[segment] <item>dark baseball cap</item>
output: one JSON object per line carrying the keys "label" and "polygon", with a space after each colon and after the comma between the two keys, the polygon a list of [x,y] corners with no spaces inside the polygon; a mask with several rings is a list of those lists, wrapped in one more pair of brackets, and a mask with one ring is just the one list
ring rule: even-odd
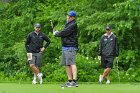
{"label": "dark baseball cap", "polygon": [[106,30],[111,30],[113,28],[110,26],[106,26]]}
{"label": "dark baseball cap", "polygon": [[39,28],[42,26],[38,23],[37,22],[34,26],[34,27]]}

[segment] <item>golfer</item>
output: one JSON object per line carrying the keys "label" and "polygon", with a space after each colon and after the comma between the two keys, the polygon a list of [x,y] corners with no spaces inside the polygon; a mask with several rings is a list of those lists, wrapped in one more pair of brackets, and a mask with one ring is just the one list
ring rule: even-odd
{"label": "golfer", "polygon": [[76,57],[76,52],[78,48],[78,33],[76,19],[76,12],[74,11],[70,11],[67,16],[67,19],[65,27],[62,31],[55,31],[53,34],[57,37],[61,37],[62,47],[62,56],[61,65],[64,66],[65,66],[66,72],[68,77],[68,81],[64,84],[64,86],[69,87],[78,87],[77,80],[77,69],[75,61]]}
{"label": "golfer", "polygon": [[115,56],[117,60],[119,55],[119,51],[118,42],[116,36],[114,35],[112,31],[112,27],[111,26],[107,26],[106,29],[106,33],[103,35],[102,36],[100,40],[99,48],[98,59],[101,60],[101,65],[103,69],[104,67],[104,71],[103,74],[99,76],[99,83],[101,84],[104,78],[105,78],[107,79],[106,84],[110,84],[110,81],[109,74],[113,66],[113,63]]}
{"label": "golfer", "polygon": [[[36,84],[37,83],[36,78],[37,76],[40,81],[40,84],[42,84],[43,80],[42,82],[42,78],[43,74],[41,73],[39,73],[39,67],[41,67],[42,56],[42,52],[47,48],[50,43],[50,39],[44,34],[42,33],[40,29],[41,29],[41,26],[39,23],[35,24],[34,29],[35,29],[34,31],[29,33],[27,37],[25,45],[27,53],[28,60],[31,68],[32,69],[34,74],[34,78],[32,82],[32,84]],[[48,42],[44,45],[46,46],[43,46],[44,41]]]}

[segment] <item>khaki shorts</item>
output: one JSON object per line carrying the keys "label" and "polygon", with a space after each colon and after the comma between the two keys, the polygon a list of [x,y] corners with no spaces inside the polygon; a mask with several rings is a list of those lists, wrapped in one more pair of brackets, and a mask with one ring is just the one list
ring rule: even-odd
{"label": "khaki shorts", "polygon": [[73,48],[66,50],[62,50],[62,57],[60,65],[63,66],[69,65],[73,65],[77,63],[75,63],[76,55],[76,50]]}
{"label": "khaki shorts", "polygon": [[29,64],[33,64],[38,67],[40,67],[42,62],[42,53],[41,52],[39,53],[32,53],[32,60],[29,61]]}

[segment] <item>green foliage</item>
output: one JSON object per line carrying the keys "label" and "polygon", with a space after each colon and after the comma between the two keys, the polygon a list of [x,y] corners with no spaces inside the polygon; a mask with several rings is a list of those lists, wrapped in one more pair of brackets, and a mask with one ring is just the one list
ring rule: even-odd
{"label": "green foliage", "polygon": [[91,82],[95,81],[94,82],[98,81],[99,71],[100,73],[99,68],[100,70],[100,64],[99,59],[98,61],[95,57],[94,61],[91,57],[86,57],[82,55],[78,54],[77,55],[77,60],[76,58],[77,63],[78,73],[78,80],[81,81],[85,82],[89,82],[93,81]]}
{"label": "green foliage", "polygon": [[[64,29],[67,12],[74,9],[77,13],[77,19],[79,34],[79,48],[77,57],[76,62],[77,60],[78,74],[78,80],[87,82],[92,81],[98,81],[99,72],[101,74],[103,70],[100,67],[100,63],[97,59],[99,42],[101,35],[105,33],[105,26],[109,24],[113,26],[113,32],[118,38],[120,50],[119,63],[120,76],[122,81],[135,81],[139,82],[140,78],[139,73],[140,75],[140,61],[139,63],[140,57],[140,45],[139,41],[140,31],[140,15],[139,17],[140,11],[140,0],[16,0],[12,0],[9,2],[4,2],[0,1],[0,66],[0,80],[30,80],[33,75],[28,65],[29,65],[26,57],[26,53],[24,45],[25,40],[28,33],[34,30],[33,25],[38,22],[42,24],[42,32],[48,35],[51,40],[50,46],[44,51],[43,56],[43,62],[41,70],[43,72],[44,76],[46,82],[51,81],[66,81],[67,77],[65,72],[65,68],[59,66],[61,58],[61,39],[57,38],[52,35],[52,29],[49,20],[54,20],[54,25],[56,30],[60,30]],[[118,69],[114,68],[111,73],[111,78],[113,81],[117,81],[117,70]]]}

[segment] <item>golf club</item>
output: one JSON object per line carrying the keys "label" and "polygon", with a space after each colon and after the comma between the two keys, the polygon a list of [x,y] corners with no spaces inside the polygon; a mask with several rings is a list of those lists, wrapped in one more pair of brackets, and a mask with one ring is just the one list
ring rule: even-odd
{"label": "golf club", "polygon": [[117,60],[117,66],[118,76],[119,84],[120,82],[120,74],[119,70],[118,59]]}
{"label": "golf club", "polygon": [[53,20],[50,20],[51,26],[53,30],[54,33],[54,31]]}

